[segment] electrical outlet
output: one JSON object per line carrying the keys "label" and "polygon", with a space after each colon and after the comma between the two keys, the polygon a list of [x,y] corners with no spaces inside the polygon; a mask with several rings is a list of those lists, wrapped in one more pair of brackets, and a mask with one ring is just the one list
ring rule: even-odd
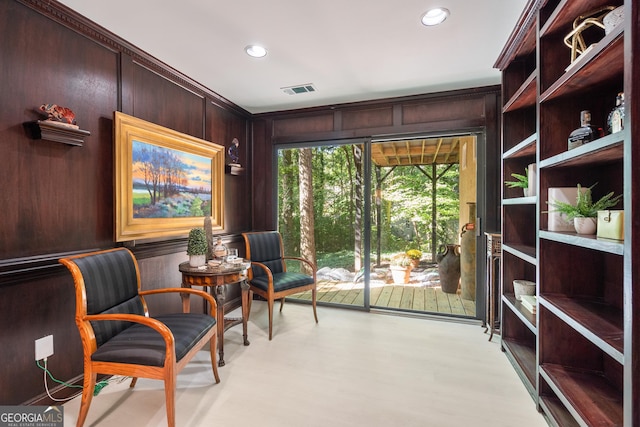
{"label": "electrical outlet", "polygon": [[54,354],[53,335],[49,335],[42,338],[35,340],[35,359],[36,361],[45,359]]}

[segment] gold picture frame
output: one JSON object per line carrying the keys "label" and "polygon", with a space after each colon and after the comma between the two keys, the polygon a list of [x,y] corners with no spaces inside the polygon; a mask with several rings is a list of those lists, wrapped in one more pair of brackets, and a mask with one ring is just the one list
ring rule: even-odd
{"label": "gold picture frame", "polygon": [[190,136],[116,111],[114,115],[115,211],[115,240],[119,242],[136,240],[186,236],[191,228],[203,226],[204,217],[210,216],[213,230],[224,229],[224,146]]}

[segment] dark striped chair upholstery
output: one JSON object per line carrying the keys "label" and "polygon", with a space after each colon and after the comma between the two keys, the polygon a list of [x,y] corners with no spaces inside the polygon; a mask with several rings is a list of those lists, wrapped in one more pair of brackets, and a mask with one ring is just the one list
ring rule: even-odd
{"label": "dark striped chair upholstery", "polygon": [[[215,381],[219,382],[216,359],[216,301],[205,292],[190,289],[176,288],[140,291],[139,269],[135,257],[128,249],[118,248],[59,259],[72,273],[76,291],[76,323],[79,329],[84,353],[84,376],[82,400],[77,426],[83,426],[94,391],[97,374],[133,376],[131,387],[135,385],[137,376],[164,380],[165,386],[168,425],[173,427],[175,423],[174,395],[176,375],[201,348],[208,344]],[[211,314],[172,313],[150,317],[144,297],[149,294],[172,293],[178,295],[185,292],[201,296],[211,304]]]}
{"label": "dark striped chair upholstery", "polygon": [[[273,310],[274,301],[280,299],[281,303],[280,311],[282,311],[285,297],[297,293],[312,290],[312,304],[315,321],[318,322],[316,308],[316,267],[312,262],[300,257],[285,256],[281,236],[277,231],[243,233],[246,251],[246,257],[253,263],[249,271],[249,280],[250,290],[265,299],[268,303],[269,323],[269,340],[272,340]],[[312,275],[287,271],[285,260],[295,260],[307,265],[312,272]]]}

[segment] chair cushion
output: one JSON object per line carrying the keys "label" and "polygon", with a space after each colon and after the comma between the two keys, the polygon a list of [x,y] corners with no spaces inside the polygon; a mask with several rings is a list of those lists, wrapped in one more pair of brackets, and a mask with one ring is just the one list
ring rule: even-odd
{"label": "chair cushion", "polygon": [[[166,345],[160,334],[149,327],[139,324],[134,324],[118,334],[105,343],[94,352],[91,357],[93,361],[115,362],[137,364],[160,367],[164,365]],[[173,314],[161,315],[153,318],[165,324],[171,331],[175,339],[176,361],[180,361],[211,328],[215,327],[216,319],[208,315],[192,313]]]}
{"label": "chair cushion", "polygon": [[[274,290],[276,292],[292,289],[312,284],[314,284],[313,277],[301,273],[291,272],[285,272],[273,274]],[[251,285],[263,290],[267,292],[268,286],[268,280],[267,276],[258,276],[260,277],[255,277],[250,281]]]}
{"label": "chair cushion", "polygon": [[[284,269],[284,263],[282,259],[282,249],[280,236],[278,232],[274,232],[247,233],[247,237],[250,245],[250,256],[252,261],[256,261],[264,264],[274,273],[281,273]],[[254,276],[261,276],[266,274],[262,268],[258,267],[252,267],[252,272]]]}

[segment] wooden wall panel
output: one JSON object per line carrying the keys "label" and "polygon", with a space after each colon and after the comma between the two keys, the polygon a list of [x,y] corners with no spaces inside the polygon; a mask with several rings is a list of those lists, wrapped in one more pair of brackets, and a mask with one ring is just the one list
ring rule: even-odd
{"label": "wooden wall panel", "polygon": [[[0,406],[27,403],[52,404],[44,392],[42,371],[34,363],[34,340],[50,334],[54,336],[54,354],[48,361],[55,378],[76,383],[82,376],[82,356],[78,333],[74,320],[75,300],[71,275],[57,261],[66,253],[117,246],[113,240],[113,112],[117,110],[196,137],[229,145],[234,136],[241,140],[247,153],[251,151],[247,131],[251,118],[250,114],[109,33],[59,3],[34,0],[5,0],[0,3],[0,49],[2,53],[0,113],[0,157],[2,164],[0,201],[4,208],[0,236],[0,360],[10,363],[0,364]],[[139,260],[143,288],[160,288],[180,285],[179,263],[186,260],[186,238],[161,241],[137,242],[129,244]],[[81,128],[92,132],[81,148],[60,143],[30,139],[22,123],[41,118],[35,110],[42,103],[54,103],[73,109]],[[250,228],[250,174],[244,177],[225,176],[227,227],[222,234],[230,246],[239,248],[239,233]],[[150,305],[158,313],[181,309],[180,298],[160,297]],[[239,286],[231,286],[227,295],[227,308],[239,307]],[[50,384],[58,397],[68,396],[76,391]],[[203,305],[194,303],[194,311]]]}
{"label": "wooden wall panel", "polygon": [[382,107],[348,110],[342,111],[342,129],[346,130],[375,128],[393,126],[393,106],[384,106]]}
{"label": "wooden wall panel", "polygon": [[410,103],[403,105],[402,109],[403,113],[403,124],[431,123],[444,121],[465,120],[484,118],[484,113],[485,103],[483,97],[475,96],[471,98],[465,98],[459,99],[455,97],[419,103]]}
{"label": "wooden wall panel", "polygon": [[283,116],[273,121],[273,137],[280,137],[288,135],[296,135],[301,133],[318,132],[329,132],[334,130],[334,116],[332,112],[331,112],[308,116],[300,116],[292,115],[291,117]]}

